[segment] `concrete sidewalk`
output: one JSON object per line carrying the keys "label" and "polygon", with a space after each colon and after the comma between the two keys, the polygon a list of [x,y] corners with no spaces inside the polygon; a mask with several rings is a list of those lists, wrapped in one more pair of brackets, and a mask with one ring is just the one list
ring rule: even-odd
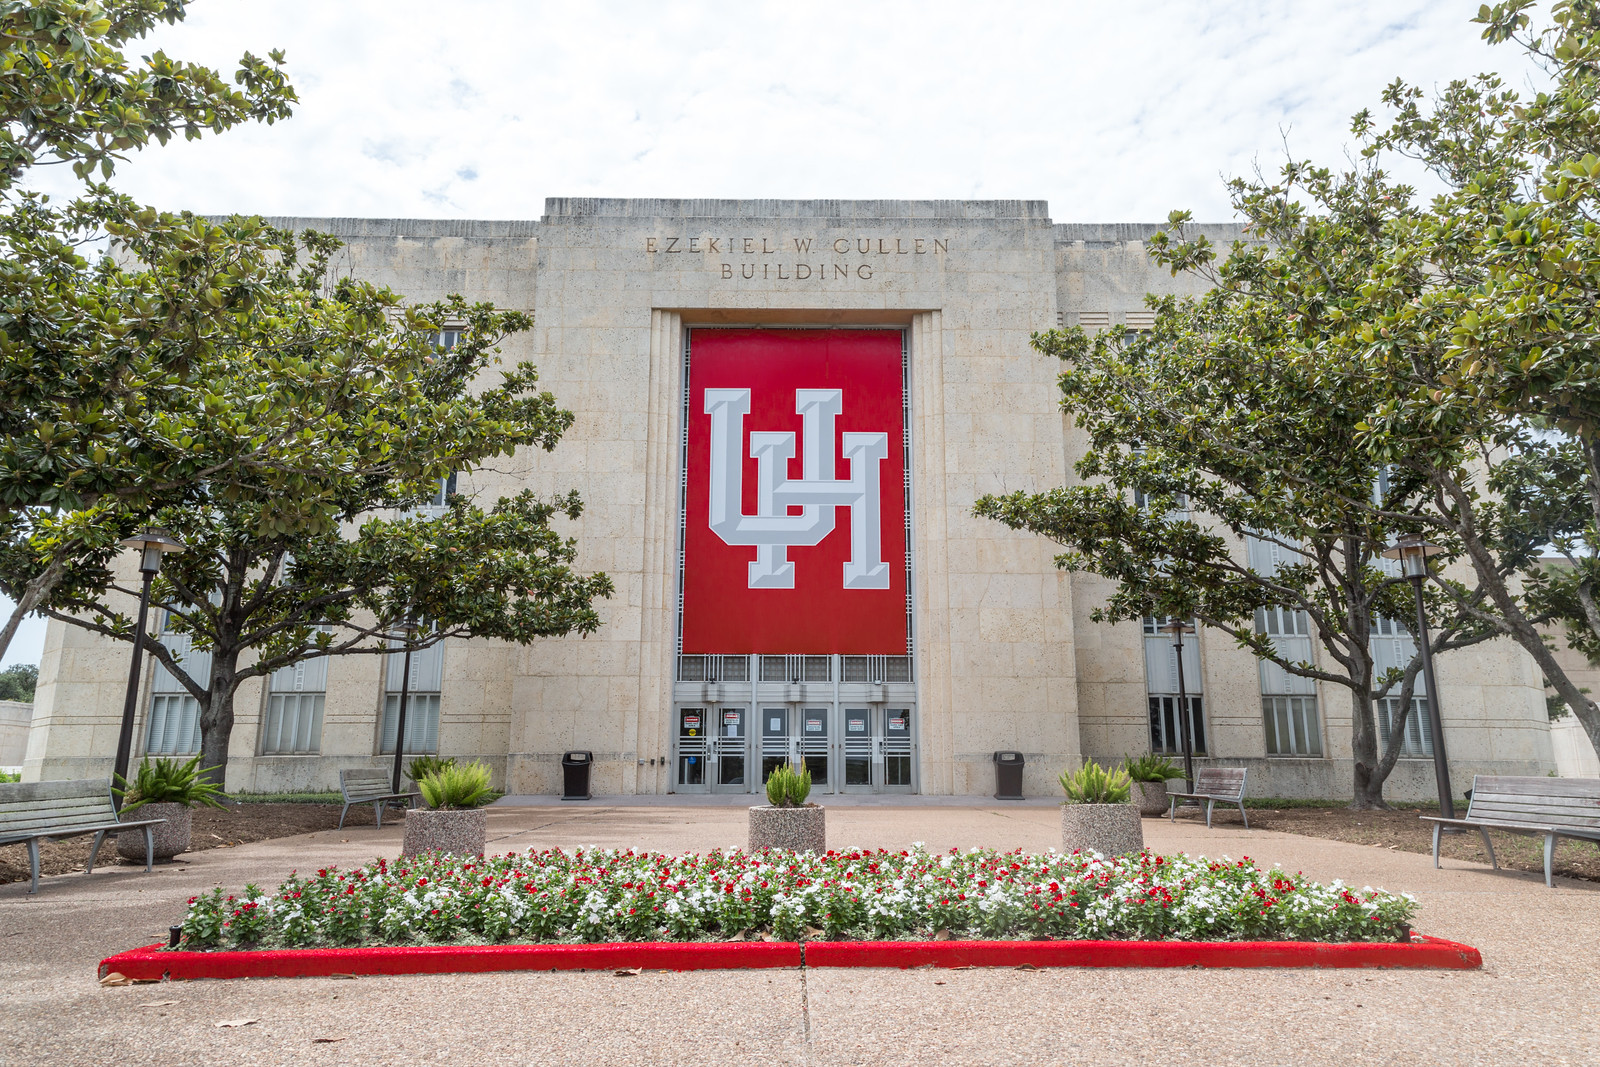
{"label": "concrete sidewalk", "polygon": [[[132,867],[46,879],[31,899],[24,884],[0,886],[0,946],[7,980],[0,988],[0,1064],[678,1064],[927,1064],[932,1062],[1117,1065],[1184,1062],[1259,1064],[1593,1064],[1600,1061],[1600,1037],[1591,1012],[1600,997],[1600,885],[1558,879],[1553,891],[1536,875],[1498,873],[1454,861],[1438,872],[1424,856],[1243,828],[1221,815],[1214,831],[1192,822],[1145,821],[1146,842],[1160,850],[1250,857],[1312,874],[1418,894],[1422,931],[1476,944],[1485,954],[1482,972],[1312,971],[832,971],[709,972],[628,976],[567,973],[174,983],[103,989],[94,982],[95,963],[115,951],[164,938],[190,895],[213,886],[273,885],[290,870],[397,855],[402,828],[354,828],[206,852],[148,875]],[[610,806],[591,803],[490,809],[491,850],[595,844],[675,851],[739,845],[746,825],[742,806]],[[829,840],[834,846],[1043,848],[1060,841],[1055,809],[994,803],[987,806],[840,806],[829,812]],[[247,1018],[252,1025],[218,1029],[216,1022]]]}

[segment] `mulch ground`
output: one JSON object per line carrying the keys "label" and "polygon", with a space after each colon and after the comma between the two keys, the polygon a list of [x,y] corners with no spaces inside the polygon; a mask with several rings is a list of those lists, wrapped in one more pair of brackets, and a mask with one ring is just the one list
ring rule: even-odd
{"label": "mulch ground", "polygon": [[[229,847],[252,842],[337,828],[341,804],[248,802],[228,805],[225,809],[197,808],[194,812],[190,852]],[[94,836],[89,835],[60,841],[44,842],[40,848],[41,874],[52,875],[84,870]],[[0,846],[0,883],[29,880],[29,871],[26,845]],[[374,815],[370,805],[351,809],[344,826],[373,826]],[[97,867],[121,862],[142,865],[144,861],[119,861],[113,841],[108,840],[101,848]]]}
{"label": "mulch ground", "polygon": [[[1250,827],[1431,855],[1431,825],[1419,817],[1438,810],[1396,807],[1386,811],[1354,811],[1344,808],[1248,808]],[[1543,873],[1543,839],[1490,831],[1496,856],[1501,867]],[[1588,842],[1559,840],[1554,857],[1555,873],[1591,881],[1600,881],[1600,847]],[[1441,857],[1489,863],[1489,856],[1477,831],[1443,837]],[[1238,822],[1237,808],[1226,812],[1220,805],[1214,811],[1214,826]],[[1180,814],[1179,818],[1193,818],[1197,816]]]}

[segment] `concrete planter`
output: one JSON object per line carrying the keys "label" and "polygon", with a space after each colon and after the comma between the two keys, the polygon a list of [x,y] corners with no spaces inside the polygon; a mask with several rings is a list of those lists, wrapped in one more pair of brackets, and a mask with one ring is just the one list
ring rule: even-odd
{"label": "concrete planter", "polygon": [[1109,857],[1138,851],[1144,847],[1139,809],[1133,804],[1062,804],[1062,847],[1064,852],[1093,851]]}
{"label": "concrete planter", "polygon": [[1167,814],[1169,809],[1168,792],[1165,781],[1157,782],[1134,782],[1135,793],[1132,799],[1136,803],[1140,816],[1153,817]]}
{"label": "concrete planter", "polygon": [[[192,833],[192,810],[186,805],[174,802],[157,802],[143,805],[125,816],[129,821],[139,821],[153,819],[166,819],[164,823],[152,827],[155,861],[165,861],[189,849]],[[146,857],[144,832],[141,828],[117,833],[116,840],[117,852],[122,858],[144,864]]]}
{"label": "concrete planter", "polygon": [[814,803],[798,807],[777,807],[769,805],[756,805],[749,809],[748,849],[752,852],[765,848],[822,853],[826,850],[825,808]]}
{"label": "concrete planter", "polygon": [[434,809],[416,808],[406,812],[402,856],[411,856],[433,851],[473,856],[484,854],[486,843],[486,812],[483,808],[469,809]]}

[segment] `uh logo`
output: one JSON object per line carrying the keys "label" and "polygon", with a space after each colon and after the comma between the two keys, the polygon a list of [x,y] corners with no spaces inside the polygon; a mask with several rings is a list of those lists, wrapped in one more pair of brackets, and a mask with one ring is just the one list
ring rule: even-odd
{"label": "uh logo", "polygon": [[838,508],[848,508],[850,520],[850,558],[843,564],[842,587],[848,590],[884,590],[890,587],[890,567],[884,559],[880,498],[880,466],[888,456],[888,434],[880,432],[845,432],[839,435],[839,450],[849,467],[849,478],[837,479],[835,421],[843,411],[842,389],[795,389],[795,410],[802,420],[802,478],[787,476],[797,446],[794,433],[751,430],[749,456],[757,462],[756,514],[742,514],[745,457],[741,454],[745,420],[751,410],[751,389],[706,388],[703,412],[710,417],[708,498],[710,530],[728,546],[756,546],[757,558],[748,564],[747,584],[750,589],[795,589],[795,564],[787,558],[789,548],[816,546],[835,530]]}

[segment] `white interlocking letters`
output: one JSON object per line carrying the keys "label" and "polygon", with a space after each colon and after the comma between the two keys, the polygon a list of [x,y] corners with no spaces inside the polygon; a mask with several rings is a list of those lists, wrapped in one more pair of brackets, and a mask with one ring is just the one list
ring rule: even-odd
{"label": "white interlocking letters", "polygon": [[[748,568],[748,588],[794,589],[794,564],[787,557],[788,548],[815,546],[834,531],[838,506],[850,509],[851,555],[843,567],[842,583],[845,589],[888,589],[889,567],[883,558],[878,467],[888,456],[887,433],[843,432],[839,446],[849,465],[849,479],[836,480],[834,423],[844,408],[841,389],[796,389],[796,413],[802,417],[803,477],[790,480],[787,465],[796,452],[793,432],[751,431],[749,455],[757,460],[757,514],[742,514],[744,420],[751,408],[750,389],[706,389],[703,410],[711,417],[709,501],[709,528],[729,546],[757,546],[757,557]],[[800,515],[790,514],[790,506],[800,506]]]}

